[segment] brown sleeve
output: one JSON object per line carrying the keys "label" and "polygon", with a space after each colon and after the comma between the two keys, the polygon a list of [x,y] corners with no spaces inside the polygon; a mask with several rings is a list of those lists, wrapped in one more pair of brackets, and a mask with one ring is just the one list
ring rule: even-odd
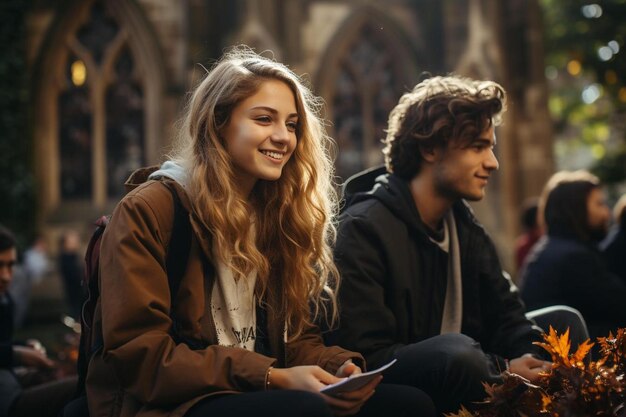
{"label": "brown sleeve", "polygon": [[337,370],[346,360],[350,359],[363,370],[365,370],[365,363],[363,357],[358,353],[349,351],[337,346],[325,346],[320,331],[318,327],[309,325],[298,339],[287,344],[286,351],[287,366],[306,365],[317,365],[324,369],[330,373],[335,374]]}

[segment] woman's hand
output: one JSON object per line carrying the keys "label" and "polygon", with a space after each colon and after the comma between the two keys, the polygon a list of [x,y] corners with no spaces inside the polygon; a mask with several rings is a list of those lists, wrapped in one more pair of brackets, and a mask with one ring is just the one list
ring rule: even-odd
{"label": "woman's hand", "polygon": [[313,392],[318,392],[327,385],[339,382],[340,378],[336,377],[317,366],[296,366],[289,368],[272,368],[269,378],[269,387],[272,389],[292,389]]}
{"label": "woman's hand", "polygon": [[326,386],[340,381],[342,377],[346,377],[353,374],[361,373],[361,369],[350,361],[346,361],[339,369],[336,377],[317,366],[298,366],[290,368],[273,368],[270,375],[269,382],[269,386],[274,389],[295,389],[319,393],[331,408],[336,416],[348,416],[357,413],[363,405],[373,394],[375,388],[382,379],[382,375],[358,390],[339,394],[335,397],[320,393],[320,390]]}
{"label": "woman's hand", "polygon": [[376,386],[381,382],[383,376],[378,376],[377,378],[371,381],[366,385],[354,391],[340,393],[335,396],[331,396],[322,394],[336,416],[349,416],[357,413],[369,398],[374,394]]}
{"label": "woman's hand", "polygon": [[341,367],[337,370],[336,375],[337,377],[341,378],[362,373],[362,370],[349,359],[347,361],[343,363]]}

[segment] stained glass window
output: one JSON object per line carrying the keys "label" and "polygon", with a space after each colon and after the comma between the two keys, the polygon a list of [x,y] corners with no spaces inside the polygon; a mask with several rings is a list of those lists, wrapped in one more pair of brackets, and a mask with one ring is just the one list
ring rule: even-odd
{"label": "stained glass window", "polygon": [[59,116],[60,136],[60,168],[61,194],[62,198],[89,198],[91,194],[92,168],[91,158],[92,148],[92,137],[91,133],[92,121],[92,111],[89,96],[89,92],[86,86],[86,74],[84,70],[84,63],[75,56],[70,54],[68,62],[65,79],[66,90],[59,96],[60,112]]}
{"label": "stained glass window", "polygon": [[144,145],[143,140],[144,133],[143,122],[144,118],[143,111],[143,93],[140,85],[133,81],[133,60],[129,49],[125,48],[117,62],[115,69],[115,81],[108,89],[106,97],[107,130],[106,135],[107,167],[108,176],[107,181],[107,193],[109,197],[116,197],[122,195],[124,190],[123,184],[130,173],[145,164],[143,154]]}
{"label": "stained glass window", "polygon": [[61,198],[66,199],[91,199],[99,202],[107,198],[119,198],[123,193],[123,184],[129,172],[145,164],[144,149],[144,97],[143,86],[137,74],[134,57],[128,43],[126,32],[122,30],[107,8],[105,2],[97,1],[92,5],[88,19],[77,31],[69,46],[71,52],[67,62],[64,88],[59,97],[59,135]]}
{"label": "stained glass window", "polygon": [[353,44],[346,48],[347,52],[341,62],[338,76],[335,82],[335,92],[332,101],[333,107],[334,134],[340,151],[337,157],[337,174],[344,179],[358,171],[382,162],[381,141],[384,137],[388,114],[393,109],[402,90],[401,79],[398,67],[399,63],[394,60],[386,43],[377,33],[378,29],[370,25],[364,25]]}
{"label": "stained glass window", "polygon": [[108,46],[113,40],[119,31],[119,27],[113,18],[107,15],[103,4],[99,2],[95,2],[92,8],[89,22],[78,30],[77,37],[80,43],[87,48],[98,65],[102,64],[102,60],[105,52]]}

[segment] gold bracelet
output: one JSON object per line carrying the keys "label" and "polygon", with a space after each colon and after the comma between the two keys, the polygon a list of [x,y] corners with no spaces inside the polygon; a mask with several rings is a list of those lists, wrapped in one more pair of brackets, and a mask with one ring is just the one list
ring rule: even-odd
{"label": "gold bracelet", "polygon": [[265,391],[270,390],[270,377],[273,367],[270,366],[267,371],[265,377]]}

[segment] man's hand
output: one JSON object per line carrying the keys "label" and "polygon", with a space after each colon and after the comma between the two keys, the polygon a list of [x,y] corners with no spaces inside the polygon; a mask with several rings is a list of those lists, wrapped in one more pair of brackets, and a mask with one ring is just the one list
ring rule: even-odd
{"label": "man's hand", "polygon": [[518,358],[510,360],[509,366],[509,371],[525,378],[534,383],[539,379],[539,374],[548,370],[551,368],[551,362],[541,360],[534,357],[530,354],[526,354]]}
{"label": "man's hand", "polygon": [[34,367],[40,369],[52,369],[55,365],[53,361],[49,359],[45,353],[38,349],[28,346],[13,345],[13,352],[16,363],[28,367]]}

